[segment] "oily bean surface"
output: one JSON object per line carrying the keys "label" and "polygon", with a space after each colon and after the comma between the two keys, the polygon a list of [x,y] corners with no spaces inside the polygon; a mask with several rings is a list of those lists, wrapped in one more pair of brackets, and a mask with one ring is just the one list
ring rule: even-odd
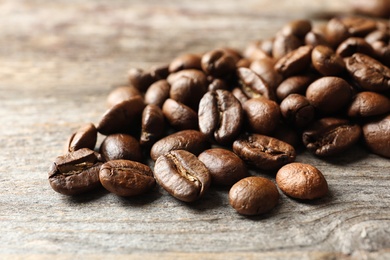
{"label": "oily bean surface", "polygon": [[71,135],[66,144],[66,153],[68,152],[72,152],[78,150],[82,148],[88,148],[92,150],[94,149],[96,144],[97,138],[97,130],[94,124],[90,123],[89,123],[77,129],[72,135]]}
{"label": "oily bean surface", "polygon": [[137,139],[130,135],[126,134],[113,134],[107,136],[103,141],[100,147],[100,152],[105,161],[115,160],[120,159],[124,159],[138,161],[142,161],[142,154],[140,145]]}
{"label": "oily bean surface", "polygon": [[156,105],[148,104],[145,108],[142,115],[141,129],[140,144],[141,146],[150,148],[153,144],[163,136],[165,131],[165,120],[164,115],[160,107]]}
{"label": "oily bean surface", "polygon": [[365,143],[369,150],[374,153],[390,159],[390,115],[387,115],[378,119],[374,119],[367,123],[363,125],[363,135]]}

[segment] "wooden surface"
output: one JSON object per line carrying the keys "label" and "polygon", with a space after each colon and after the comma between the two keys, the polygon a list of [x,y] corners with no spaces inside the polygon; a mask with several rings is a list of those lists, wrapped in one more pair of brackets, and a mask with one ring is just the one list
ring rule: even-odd
{"label": "wooden surface", "polygon": [[250,218],[237,215],[227,202],[227,190],[213,189],[201,200],[190,205],[179,202],[159,189],[141,199],[124,199],[101,190],[85,196],[67,197],[54,192],[46,179],[50,162],[61,153],[65,141],[72,131],[87,122],[97,123],[105,109],[105,98],[112,87],[126,81],[126,72],[131,67],[147,68],[153,65],[164,64],[179,54],[186,52],[199,52],[222,46],[228,46],[242,49],[252,40],[271,37],[286,21],[298,18],[309,18],[319,24],[328,14],[344,12],[348,9],[347,2],[338,0],[318,1],[265,0],[225,1],[190,1],[186,0],[154,1],[30,0],[2,0],[0,4],[0,252],[0,258],[52,258],[53,254],[65,259],[76,256],[93,259],[99,258],[170,259],[341,259],[390,259],[390,161],[357,148],[329,161],[321,160],[307,153],[299,155],[297,160],[314,164],[323,172],[329,183],[330,195],[323,199],[308,203],[299,202],[282,195],[278,207],[266,216]]}

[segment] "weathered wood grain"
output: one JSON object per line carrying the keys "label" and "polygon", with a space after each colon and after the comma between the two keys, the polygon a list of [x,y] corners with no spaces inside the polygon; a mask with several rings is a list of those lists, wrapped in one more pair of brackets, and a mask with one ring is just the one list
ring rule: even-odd
{"label": "weathered wood grain", "polygon": [[0,2],[0,252],[0,258],[17,258],[48,259],[55,255],[60,259],[79,257],[94,259],[126,258],[143,259],[261,259],[265,258],[284,259],[390,259],[390,160],[370,154],[358,147],[325,162],[307,153],[300,154],[296,160],[314,164],[325,174],[330,187],[330,196],[307,204],[282,195],[277,208],[265,216],[249,218],[238,215],[228,204],[227,190],[213,189],[201,200],[192,204],[181,203],[159,188],[142,198],[124,199],[100,190],[88,195],[72,198],[55,193],[48,184],[47,173],[51,161],[62,152],[63,144],[70,133],[85,122],[97,123],[105,108],[105,98],[112,87],[126,81],[126,70],[131,67],[147,68],[153,65],[166,63],[182,52],[203,52],[216,47],[227,46],[243,49],[250,40],[270,37],[288,20],[307,17],[321,24],[322,14],[346,11],[347,3],[340,1],[274,1],[268,0],[222,1],[136,1],[48,0],[20,1],[5,0]]}

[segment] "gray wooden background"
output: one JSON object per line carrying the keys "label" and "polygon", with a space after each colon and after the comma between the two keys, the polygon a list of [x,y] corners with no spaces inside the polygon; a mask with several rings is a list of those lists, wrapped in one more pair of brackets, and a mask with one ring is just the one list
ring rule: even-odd
{"label": "gray wooden background", "polygon": [[124,199],[103,191],[73,198],[55,193],[48,184],[47,174],[51,161],[62,152],[64,142],[73,131],[86,122],[97,123],[106,108],[105,98],[112,88],[126,81],[126,72],[131,67],[147,68],[153,65],[164,64],[183,52],[200,52],[223,46],[235,47],[241,50],[252,40],[271,37],[286,21],[298,18],[308,18],[321,25],[329,15],[348,12],[348,2],[335,0],[322,1],[260,0],[223,1],[155,0],[140,1],[46,0],[2,0],[0,6],[0,258],[46,259],[79,257],[94,259],[120,258],[149,259],[267,259],[390,259],[390,161],[368,153],[358,147],[325,162],[307,153],[298,156],[298,161],[311,163],[319,168],[329,181],[330,193],[326,198],[308,203],[299,202],[282,195],[278,207],[266,216],[248,218],[239,215],[228,205],[227,190],[213,189],[200,201],[189,205],[179,202],[160,189],[140,199]]}

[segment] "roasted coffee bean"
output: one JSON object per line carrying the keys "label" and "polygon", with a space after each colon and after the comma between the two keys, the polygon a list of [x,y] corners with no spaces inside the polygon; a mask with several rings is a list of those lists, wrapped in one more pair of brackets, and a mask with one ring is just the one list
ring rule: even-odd
{"label": "roasted coffee bean", "polygon": [[378,93],[368,91],[364,91],[356,94],[353,99],[347,110],[348,117],[367,117],[381,115],[385,114],[390,112],[390,99],[385,96]]}
{"label": "roasted coffee bean", "polygon": [[97,130],[102,134],[107,135],[115,133],[127,133],[131,131],[131,127],[137,124],[145,105],[143,100],[141,96],[137,96],[130,99],[117,104],[105,112],[97,126]]}
{"label": "roasted coffee bean", "polygon": [[344,79],[337,77],[322,77],[309,85],[306,91],[306,96],[309,101],[317,110],[326,115],[338,112],[339,111],[350,102],[352,95],[352,88]]}
{"label": "roasted coffee bean", "polygon": [[235,63],[236,63],[243,58],[244,58],[240,51],[240,50],[234,48],[228,47],[222,47],[217,50],[220,50],[231,56],[232,56],[235,61]]}
{"label": "roasted coffee bean", "polygon": [[107,136],[103,141],[100,147],[100,152],[105,161],[115,160],[122,159],[138,161],[142,161],[142,155],[140,145],[138,141],[133,136],[126,134],[113,134]]}
{"label": "roasted coffee bean", "polygon": [[274,59],[268,58],[264,58],[262,59],[254,60],[251,64],[249,68],[254,71],[257,75],[261,75],[260,77],[266,82],[270,89],[274,91],[277,87],[282,81],[283,80],[283,76],[275,70],[274,66],[276,61]]}
{"label": "roasted coffee bean", "polygon": [[287,122],[298,128],[302,128],[308,125],[313,119],[315,115],[315,110],[306,97],[298,94],[291,94],[285,98],[280,104],[280,110],[283,117]]}
{"label": "roasted coffee bean", "polygon": [[66,144],[66,153],[71,152],[78,150],[82,148],[88,148],[92,150],[94,149],[96,144],[97,138],[97,130],[95,126],[91,123],[90,123],[83,126],[77,130],[71,135]]}
{"label": "roasted coffee bean", "polygon": [[233,94],[226,90],[217,90],[215,91],[207,92],[200,101],[198,114],[199,122],[199,128],[201,132],[210,138],[210,140],[214,140],[218,143],[223,144],[228,144],[234,141],[234,140],[240,133],[243,121],[243,111],[240,103]]}
{"label": "roasted coffee bean", "polygon": [[277,170],[282,166],[286,164],[294,161],[296,156],[295,149],[290,145],[286,143],[275,138],[263,135],[253,134],[248,134],[240,136],[233,144],[233,151],[242,159],[247,163],[256,167],[262,170]]}
{"label": "roasted coffee bean", "polygon": [[317,78],[315,75],[311,74],[306,74],[302,75],[298,75],[286,78],[285,80],[281,82],[279,86],[277,87],[276,92],[277,97],[280,101],[286,98],[288,95],[296,93],[297,94],[302,94],[304,95],[308,86]]}
{"label": "roasted coffee bean", "polygon": [[308,45],[315,47],[316,46],[321,45],[328,46],[330,45],[328,41],[326,40],[326,36],[323,34],[319,32],[315,31],[311,31],[307,33],[305,37],[305,44]]}
{"label": "roasted coffee bean", "polygon": [[166,79],[169,74],[169,64],[164,64],[162,65],[155,65],[151,67],[150,72],[150,73],[155,80],[157,81],[162,79]]}
{"label": "roasted coffee bean", "polygon": [[202,133],[196,130],[184,130],[174,133],[163,138],[156,142],[152,147],[150,153],[151,158],[155,161],[160,156],[173,150],[186,150],[196,155],[198,155],[202,152],[210,147],[210,143],[208,141],[206,136]]}
{"label": "roasted coffee bean", "polygon": [[136,88],[133,86],[122,86],[116,88],[110,92],[107,98],[107,103],[108,107],[112,107],[126,100],[128,100],[136,96],[141,96],[141,92]]}
{"label": "roasted coffee bean", "polygon": [[371,16],[378,17],[388,18],[390,15],[390,1],[388,0],[372,0],[368,1],[364,0],[355,0],[351,2],[354,11],[358,13]]}
{"label": "roasted coffee bean", "polygon": [[270,180],[263,177],[253,176],[242,179],[232,186],[229,192],[229,202],[232,207],[240,214],[245,215],[258,215],[266,213],[270,211],[275,208],[278,203],[279,199],[279,193],[277,188],[275,184]]}
{"label": "roasted coffee bean", "polygon": [[142,194],[152,189],[155,185],[155,180],[153,176],[153,173],[149,166],[142,164],[138,162],[127,160],[113,160],[103,164],[100,169],[99,173],[99,177],[100,181],[104,188],[113,193],[120,196],[134,196]]}
{"label": "roasted coffee bean", "polygon": [[219,148],[212,148],[214,149],[209,149],[201,153],[198,157],[199,160],[203,162],[209,171],[211,176],[212,181],[212,185],[231,186],[239,180],[248,176],[248,171],[245,164],[236,154],[231,151],[225,149]]}
{"label": "roasted coffee bean", "polygon": [[363,89],[376,92],[390,90],[390,80],[388,80],[390,77],[390,69],[382,64],[378,61],[366,55],[358,53],[355,53],[353,56],[346,59],[346,68],[350,74],[359,85]]}
{"label": "roasted coffee bean", "polygon": [[196,54],[192,54],[188,53],[189,54],[183,54],[177,57],[170,63],[169,68],[169,72],[171,73],[187,69],[196,69],[201,70],[201,56]]}
{"label": "roasted coffee bean", "polygon": [[345,69],[345,65],[343,59],[337,54],[333,51],[333,49],[327,46],[321,45],[317,45],[313,50],[311,56],[312,64],[315,69],[320,73],[325,76],[336,76],[341,74]]}
{"label": "roasted coffee bean", "polygon": [[248,126],[249,130],[255,133],[262,134],[270,134],[276,127],[279,122],[280,118],[280,110],[279,106],[276,102],[263,97],[259,97],[250,99],[243,104],[244,115],[246,125]]}
{"label": "roasted coffee bean", "polygon": [[237,75],[239,80],[239,84],[241,88],[247,97],[252,98],[262,96],[271,100],[275,100],[275,94],[272,88],[258,75],[253,71],[250,69],[241,67],[237,69]]}
{"label": "roasted coffee bean", "polygon": [[363,125],[363,135],[365,143],[369,150],[374,153],[384,157],[390,158],[390,115],[386,115],[378,119],[374,119],[367,123]]}
{"label": "roasted coffee bean", "polygon": [[377,41],[388,42],[390,39],[390,32],[387,30],[375,30],[367,35],[364,39],[367,43],[371,44]]}
{"label": "roasted coffee bean", "polygon": [[370,44],[367,43],[363,38],[355,37],[350,37],[342,42],[338,47],[336,51],[337,54],[342,57],[347,57],[351,56],[355,53],[362,53],[371,56],[374,54],[374,51]]}
{"label": "roasted coffee bean", "polygon": [[149,86],[153,83],[159,79],[155,77],[149,72],[147,72],[141,69],[135,68],[133,68],[128,71],[128,79],[131,86],[133,86],[142,92],[145,92]]}
{"label": "roasted coffee bean", "polygon": [[100,186],[99,175],[99,171],[102,164],[99,160],[99,155],[92,150],[87,148],[83,148],[69,153],[65,155],[57,157],[51,167],[48,178],[51,186],[55,191],[65,195],[74,195],[86,192],[94,189]]}
{"label": "roasted coffee bean", "polygon": [[241,104],[242,105],[249,99],[242,90],[242,89],[237,87],[232,90],[232,93]]}
{"label": "roasted coffee bean", "polygon": [[221,89],[228,90],[229,88],[228,84],[223,80],[222,79],[214,78],[213,78],[208,86],[208,91],[214,91],[218,89]]}
{"label": "roasted coffee bean", "polygon": [[225,76],[233,73],[236,67],[236,61],[233,56],[226,52],[222,50],[213,50],[206,53],[202,56],[201,61],[201,66],[203,70],[206,74],[211,75],[215,77],[223,77]]}
{"label": "roasted coffee bean", "polygon": [[[244,57],[248,59],[253,61],[265,58],[270,58],[272,55],[272,48],[270,52],[269,52],[263,48],[263,41],[254,41],[249,43],[244,51]],[[271,49],[273,44],[271,41]]]}
{"label": "roasted coffee bean", "polygon": [[193,154],[184,150],[175,150],[158,157],[154,169],[154,175],[156,180],[169,194],[178,199],[185,202],[191,202],[201,198],[210,186],[211,180],[209,172],[205,165]]}
{"label": "roasted coffee bean", "polygon": [[281,33],[284,35],[293,35],[300,39],[304,38],[307,33],[311,31],[312,27],[311,22],[308,20],[293,20],[284,25],[282,29],[281,28]]}
{"label": "roasted coffee bean", "polygon": [[294,75],[295,75],[307,69],[310,64],[311,60],[311,56],[312,48],[313,47],[305,45],[307,46],[302,46],[288,53],[284,56],[279,59],[275,65],[275,70],[279,73],[283,75],[284,77],[288,77]]}
{"label": "roasted coffee bean", "polygon": [[191,108],[183,104],[172,99],[168,99],[163,103],[162,111],[169,124],[175,129],[179,130],[194,129],[198,129],[198,114]]}
{"label": "roasted coffee bean", "polygon": [[378,61],[379,61],[384,65],[388,67],[390,67],[390,44],[387,43],[382,41],[376,41],[371,44],[373,48],[374,52],[374,56],[377,57]]}
{"label": "roasted coffee bean", "polygon": [[159,80],[151,85],[145,93],[145,103],[148,104],[152,104],[161,107],[165,101],[165,100],[169,98],[170,88],[170,87],[169,83],[165,80]]}
{"label": "roasted coffee bean", "polygon": [[164,115],[162,111],[159,106],[153,105],[147,105],[144,110],[142,116],[141,128],[140,145],[144,147],[150,148],[153,144],[163,136],[165,128],[165,120]]}
{"label": "roasted coffee bean", "polygon": [[193,69],[183,70],[172,74],[171,73],[167,80],[171,86],[170,91],[170,98],[171,98],[192,108],[197,110],[199,102],[202,97],[207,90],[208,83],[206,75],[201,71]]}
{"label": "roasted coffee bean", "polygon": [[237,61],[235,66],[238,68],[239,67],[244,67],[249,68],[251,64],[252,61],[251,60],[246,58],[244,58],[240,59],[238,62]]}
{"label": "roasted coffee bean", "polygon": [[309,164],[295,162],[286,165],[279,169],[276,175],[276,182],[279,188],[287,195],[293,198],[307,200],[311,200],[323,197],[328,194],[328,185],[326,180],[320,170],[313,166]]}
{"label": "roasted coffee bean", "polygon": [[294,35],[291,34],[289,35],[277,34],[273,43],[272,56],[277,60],[281,58],[287,54],[288,53],[300,47],[303,43],[304,42]]}
{"label": "roasted coffee bean", "polygon": [[303,132],[302,137],[303,142],[307,149],[313,153],[318,156],[331,156],[339,154],[349,148],[356,143],[359,139],[361,135],[361,127],[348,121],[348,120],[336,118],[327,117],[321,119],[314,122]]}

